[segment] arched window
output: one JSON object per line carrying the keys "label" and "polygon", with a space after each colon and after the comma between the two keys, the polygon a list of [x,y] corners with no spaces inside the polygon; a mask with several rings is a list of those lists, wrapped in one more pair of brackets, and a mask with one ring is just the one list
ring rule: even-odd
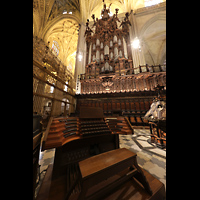
{"label": "arched window", "polygon": [[67,69],[72,72],[73,66],[73,65],[71,61],[72,60],[70,60],[67,66]]}
{"label": "arched window", "polygon": [[58,56],[60,47],[59,46],[59,45],[57,41],[53,41],[52,46],[52,52],[56,55]]}
{"label": "arched window", "polygon": [[[50,93],[53,93],[54,91],[54,87],[52,85],[50,88]],[[52,84],[55,85],[55,83]]]}
{"label": "arched window", "polygon": [[[66,85],[64,85],[64,91],[66,91],[67,93],[68,87],[67,85]],[[68,84],[68,81],[66,81],[66,84]]]}
{"label": "arched window", "polygon": [[[64,111],[65,103],[63,102],[61,104],[61,112],[64,113]],[[69,109],[70,104],[66,104],[66,110],[70,110]],[[63,98],[62,101],[68,102],[69,102],[69,100],[65,98]]]}

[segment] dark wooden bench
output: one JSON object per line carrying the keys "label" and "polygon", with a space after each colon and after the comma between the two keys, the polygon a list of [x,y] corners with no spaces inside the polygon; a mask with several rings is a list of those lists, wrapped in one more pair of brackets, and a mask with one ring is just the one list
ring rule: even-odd
{"label": "dark wooden bench", "polygon": [[[148,193],[152,195],[151,189],[140,167],[138,166],[136,158],[137,155],[125,148],[113,150],[89,158],[79,162],[79,164],[81,175],[81,192],[78,199],[80,200],[85,199],[89,200],[92,199],[100,199],[114,190],[117,187],[126,181],[134,177],[140,182]],[[89,196],[86,195],[89,188],[119,173],[129,167],[128,173],[127,173],[108,185],[102,188]]]}

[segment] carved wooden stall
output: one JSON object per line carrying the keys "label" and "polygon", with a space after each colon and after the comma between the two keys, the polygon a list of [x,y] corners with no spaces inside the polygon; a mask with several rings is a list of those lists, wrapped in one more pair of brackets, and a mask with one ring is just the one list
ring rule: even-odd
{"label": "carved wooden stall", "polygon": [[[95,107],[102,108],[105,117],[109,117],[124,116],[128,117],[129,121],[130,121],[131,125],[138,128],[142,126],[149,127],[148,119],[147,121],[144,117],[145,113],[149,110],[154,98],[157,94],[156,91],[138,91],[133,92],[129,91],[129,92],[110,93],[96,94],[79,94],[74,97],[77,99],[76,110],[76,114],[78,115],[82,106],[90,108],[91,107]],[[166,94],[166,91],[163,91],[164,94]]]}

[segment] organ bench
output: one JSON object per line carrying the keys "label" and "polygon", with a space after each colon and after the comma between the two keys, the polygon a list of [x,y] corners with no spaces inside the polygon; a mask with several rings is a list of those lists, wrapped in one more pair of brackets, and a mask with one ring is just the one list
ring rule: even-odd
{"label": "organ bench", "polygon": [[[78,200],[84,200],[82,199],[92,200],[103,199],[106,195],[114,190],[118,186],[128,180],[134,177],[141,182],[144,187],[149,194],[152,195],[151,189],[141,169],[138,165],[136,159],[136,154],[127,149],[123,148],[121,149],[117,149],[106,152],[89,158],[79,162],[79,164],[81,175],[81,184],[82,188]],[[108,185],[97,191],[93,194],[88,197],[86,197],[87,190],[91,187],[117,174],[127,168],[131,169],[118,179]]]}

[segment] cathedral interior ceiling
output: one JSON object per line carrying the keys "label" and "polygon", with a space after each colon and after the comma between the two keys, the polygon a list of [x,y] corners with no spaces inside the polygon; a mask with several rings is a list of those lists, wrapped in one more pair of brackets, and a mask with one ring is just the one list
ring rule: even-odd
{"label": "cathedral interior ceiling", "polygon": [[[34,34],[43,39],[46,43],[50,41],[50,47],[52,47],[53,40],[57,42],[60,48],[58,56],[69,68],[74,73],[76,55],[78,38],[79,24],[85,24],[87,19],[89,19],[90,23],[94,23],[91,17],[93,13],[94,15],[100,19],[100,15],[102,8],[103,3],[102,0],[33,0],[33,28]],[[157,55],[165,48],[166,29],[166,25],[163,20],[155,19],[158,20],[150,24],[146,25],[150,26],[143,30],[142,36],[145,43],[145,47],[144,51],[148,54],[146,57],[147,61],[152,62],[148,64],[153,64],[157,58],[153,58]],[[119,18],[123,13],[145,7],[144,4],[144,0],[104,0],[108,8],[110,6],[111,13],[115,14],[115,8],[118,8]],[[65,10],[68,14],[62,14]],[[149,61],[153,59],[153,62]]]}
{"label": "cathedral interior ceiling", "polygon": [[62,19],[51,27],[45,36],[47,43],[48,41],[51,48],[53,44],[53,40],[57,42],[59,47],[59,51],[58,58],[60,58],[66,65],[72,73],[74,73],[75,61],[76,51],[78,39],[78,31],[79,25],[75,20],[69,19]]}

